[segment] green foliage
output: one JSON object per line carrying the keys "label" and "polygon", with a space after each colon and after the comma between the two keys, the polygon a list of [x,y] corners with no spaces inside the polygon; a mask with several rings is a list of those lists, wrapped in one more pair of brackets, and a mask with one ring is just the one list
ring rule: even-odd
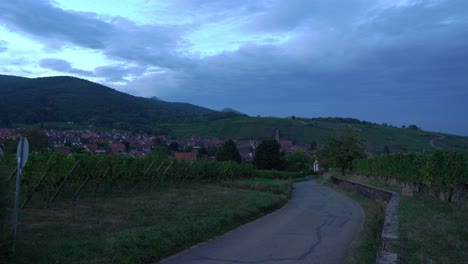
{"label": "green foliage", "polygon": [[170,154],[170,153],[169,149],[165,146],[158,145],[157,147],[156,145],[152,151],[151,149],[150,156],[156,159],[163,159],[167,158]]}
{"label": "green foliage", "polygon": [[29,145],[29,149],[31,152],[36,151],[46,151],[48,147],[48,137],[38,129],[23,129],[19,131],[19,135],[25,136],[28,140]]}
{"label": "green foliage", "polygon": [[439,150],[434,152],[424,153],[394,154],[377,156],[370,158],[353,160],[353,164],[354,172],[364,175],[371,176],[391,178],[399,182],[409,184],[418,187],[429,187],[438,190],[444,190],[444,188],[456,188],[462,191],[465,184],[468,184],[468,154],[464,153],[458,154]]}
{"label": "green foliage", "polygon": [[339,137],[331,137],[328,139],[327,146],[319,151],[318,153],[321,160],[325,161],[324,166],[332,167],[336,167],[340,168],[343,175],[348,170],[352,170],[352,160],[362,158],[366,156],[365,151],[365,145],[362,139],[356,135],[351,133],[348,133],[344,135]]}
{"label": "green foliage", "polygon": [[216,160],[219,161],[234,161],[238,163],[241,163],[242,159],[236,144],[230,139],[228,139],[219,150],[216,155]]}
{"label": "green foliage", "polygon": [[306,152],[301,150],[294,150],[286,155],[287,164],[287,168],[289,171],[304,172],[308,172],[310,169],[312,161],[312,157]]}
{"label": "green foliage", "polygon": [[255,151],[254,162],[255,166],[259,169],[266,170],[273,169],[277,170],[281,170],[285,169],[285,164],[284,153],[281,153],[280,149],[280,145],[277,141],[273,139],[268,139],[270,140],[265,140],[259,144]]}
{"label": "green foliage", "polygon": [[[140,157],[135,158],[116,156],[103,156],[88,154],[75,154],[71,156],[49,152],[45,153],[30,153],[27,164],[22,172],[22,191],[23,195],[30,193],[35,185],[43,175],[48,174],[40,185],[36,192],[42,201],[35,201],[43,205],[48,204],[50,200],[74,165],[79,161],[78,165],[62,190],[60,197],[71,198],[88,176],[90,177],[87,187],[82,191],[81,196],[95,195],[97,190],[104,192],[127,191],[135,188],[149,190],[168,183],[181,183],[193,181],[207,181],[214,182],[237,178],[249,178],[255,176],[255,167],[250,164],[239,164],[233,161],[225,161],[221,162],[206,160],[202,160],[194,162],[169,159],[165,156],[153,155],[144,158]],[[4,168],[5,172],[9,173],[15,168],[15,155],[2,155],[0,159],[0,168]]]}

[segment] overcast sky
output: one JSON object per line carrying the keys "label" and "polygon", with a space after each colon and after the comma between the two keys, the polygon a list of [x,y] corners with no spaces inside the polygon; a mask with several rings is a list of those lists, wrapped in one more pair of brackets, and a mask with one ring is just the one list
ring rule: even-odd
{"label": "overcast sky", "polygon": [[165,0],[54,0],[0,0],[0,74],[16,75],[28,77],[70,75],[91,80],[130,94],[145,97],[156,96],[167,101],[183,101],[218,110],[229,107],[253,116],[350,117],[397,126],[415,124],[426,130],[468,135],[468,0],[462,0]]}

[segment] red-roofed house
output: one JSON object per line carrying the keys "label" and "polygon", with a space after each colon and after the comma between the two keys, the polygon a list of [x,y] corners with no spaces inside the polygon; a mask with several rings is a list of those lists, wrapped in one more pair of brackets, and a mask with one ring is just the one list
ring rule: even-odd
{"label": "red-roofed house", "polygon": [[93,153],[95,153],[95,151],[99,149],[98,144],[84,144],[83,147],[89,151]]}
{"label": "red-roofed house", "polygon": [[110,143],[111,152],[114,154],[124,153],[126,152],[126,148],[125,144],[121,143],[112,143],[111,145]]}
{"label": "red-roofed house", "polygon": [[226,141],[219,139],[215,138],[215,139],[210,140],[208,144],[208,146],[210,146],[221,147],[224,143]]}
{"label": "red-roofed house", "polygon": [[175,159],[180,160],[196,160],[197,158],[197,152],[183,153],[185,152],[175,152],[174,157]]}
{"label": "red-roofed house", "polygon": [[0,139],[13,139],[13,140],[17,138],[17,136],[14,132],[14,130],[10,129],[0,129]]}
{"label": "red-roofed house", "polygon": [[281,149],[287,151],[291,149],[293,145],[293,141],[289,140],[282,140],[280,141]]}

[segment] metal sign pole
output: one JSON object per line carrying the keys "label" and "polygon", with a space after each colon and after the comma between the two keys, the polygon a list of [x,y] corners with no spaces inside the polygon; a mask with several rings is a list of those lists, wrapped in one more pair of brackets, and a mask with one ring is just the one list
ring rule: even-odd
{"label": "metal sign pole", "polygon": [[15,196],[14,206],[13,225],[13,240],[12,253],[14,257],[15,252],[16,240],[17,226],[18,220],[19,208],[20,188],[20,184],[21,170],[24,166],[27,160],[29,148],[27,139],[25,137],[21,137],[17,152],[17,164],[18,162],[17,169],[16,185]]}

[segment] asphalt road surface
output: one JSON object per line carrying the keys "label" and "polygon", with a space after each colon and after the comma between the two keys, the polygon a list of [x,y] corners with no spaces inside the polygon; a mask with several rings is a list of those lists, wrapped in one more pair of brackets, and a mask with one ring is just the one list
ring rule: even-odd
{"label": "asphalt road surface", "polygon": [[270,263],[281,264],[304,263],[341,263],[347,252],[353,239],[361,229],[364,217],[362,208],[356,202],[333,190],[311,181],[295,183],[294,197],[284,207],[264,217],[233,230],[213,240],[199,244],[189,249],[161,261],[165,264],[183,264],[187,263],[194,264],[259,263],[266,264]]}

